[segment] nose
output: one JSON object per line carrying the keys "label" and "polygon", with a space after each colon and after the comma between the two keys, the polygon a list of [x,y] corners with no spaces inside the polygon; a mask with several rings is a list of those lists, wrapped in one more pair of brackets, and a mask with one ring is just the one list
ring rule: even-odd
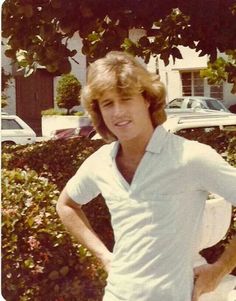
{"label": "nose", "polygon": [[114,109],[114,115],[117,117],[121,116],[125,113],[125,109],[121,102],[117,102],[116,104],[115,102]]}

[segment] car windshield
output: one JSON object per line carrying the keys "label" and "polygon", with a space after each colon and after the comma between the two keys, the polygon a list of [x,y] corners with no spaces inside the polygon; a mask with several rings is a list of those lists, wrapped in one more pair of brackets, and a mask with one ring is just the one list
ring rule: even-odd
{"label": "car windshield", "polygon": [[9,130],[22,129],[22,128],[18,122],[16,120],[12,119],[3,119],[2,117],[1,124],[1,129],[4,130]]}
{"label": "car windshield", "polygon": [[220,101],[211,99],[204,99],[205,103],[206,103],[208,108],[212,110],[217,110],[226,111],[225,107],[221,103]]}

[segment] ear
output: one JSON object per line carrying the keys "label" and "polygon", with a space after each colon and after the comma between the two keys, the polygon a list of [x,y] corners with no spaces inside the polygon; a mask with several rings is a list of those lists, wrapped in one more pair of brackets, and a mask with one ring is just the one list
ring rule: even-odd
{"label": "ear", "polygon": [[147,104],[147,108],[150,108],[150,100],[149,102],[146,98],[145,100],[146,104]]}
{"label": "ear", "polygon": [[144,99],[144,101],[148,109],[149,109],[150,105],[150,101],[148,99],[146,95],[146,91],[142,92],[142,95]]}

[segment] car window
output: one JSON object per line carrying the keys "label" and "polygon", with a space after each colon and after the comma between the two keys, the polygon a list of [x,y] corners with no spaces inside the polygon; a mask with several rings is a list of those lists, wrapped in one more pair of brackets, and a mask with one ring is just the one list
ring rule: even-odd
{"label": "car window", "polygon": [[21,125],[15,120],[13,119],[2,119],[1,122],[1,129],[3,130],[7,130],[11,129],[13,130],[18,129],[22,129]]}
{"label": "car window", "polygon": [[194,100],[193,99],[189,99],[188,103],[187,104],[187,108],[192,108],[192,107]]}
{"label": "car window", "polygon": [[203,103],[198,100],[194,99],[189,99],[189,101],[187,105],[187,108],[198,108],[207,109],[207,108]]}
{"label": "car window", "polygon": [[225,110],[225,108],[219,101],[210,99],[204,99],[205,103],[206,103],[208,108],[212,110]]}
{"label": "car window", "polygon": [[182,98],[177,98],[173,100],[166,106],[169,108],[181,108],[182,104],[184,99]]}

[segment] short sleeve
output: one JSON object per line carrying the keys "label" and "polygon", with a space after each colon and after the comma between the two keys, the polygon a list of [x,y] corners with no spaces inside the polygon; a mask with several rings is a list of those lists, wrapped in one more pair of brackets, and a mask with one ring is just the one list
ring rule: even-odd
{"label": "short sleeve", "polygon": [[94,171],[94,166],[92,169],[92,166],[90,158],[86,159],[88,160],[85,160],[76,173],[67,183],[65,188],[67,193],[72,200],[82,205],[87,203],[97,196],[100,192],[96,184],[96,181]]}
{"label": "short sleeve", "polygon": [[201,189],[217,194],[223,197],[228,201],[235,205],[236,205],[236,168],[232,166],[223,159],[215,150],[210,147],[206,145],[202,145],[198,153],[198,157],[195,161],[194,171],[196,178],[200,185]]}

